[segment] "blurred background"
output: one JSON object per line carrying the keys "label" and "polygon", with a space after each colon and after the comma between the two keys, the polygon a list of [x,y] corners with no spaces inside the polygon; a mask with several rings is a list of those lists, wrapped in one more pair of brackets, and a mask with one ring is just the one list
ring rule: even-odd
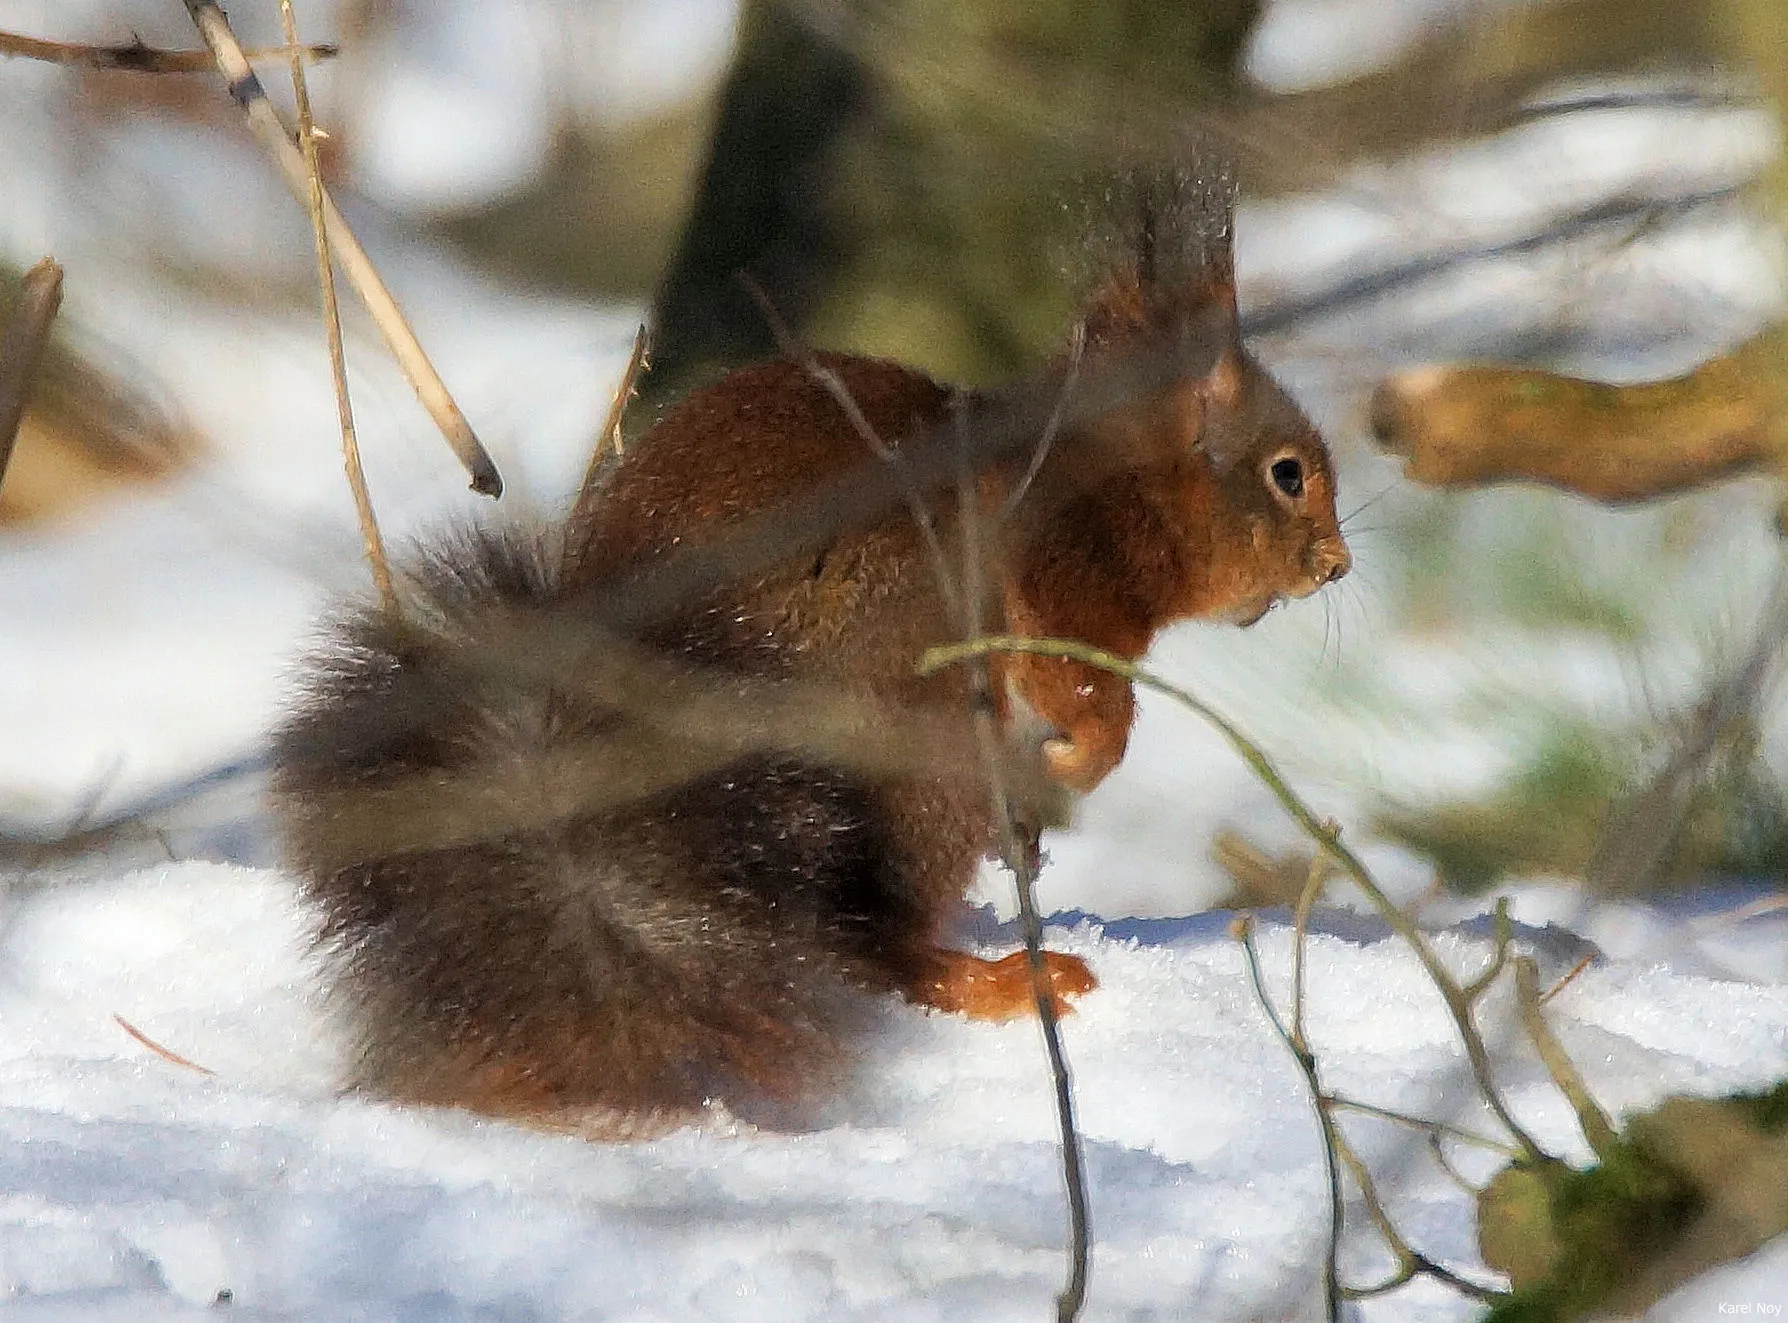
{"label": "blurred background", "polygon": [[[1021,377],[1060,343],[1072,309],[1066,201],[1112,161],[1208,144],[1238,163],[1238,279],[1250,342],[1324,428],[1337,457],[1357,571],[1340,586],[1244,632],[1188,626],[1164,638],[1149,664],[1232,714],[1408,899],[1442,922],[1509,890],[1525,923],[1561,922],[1622,956],[1653,952],[1752,978],[1788,975],[1779,893],[1788,868],[1788,738],[1773,672],[1787,618],[1775,593],[1783,447],[1774,326],[1782,311],[1777,105],[1788,86],[1788,17],[1776,0],[1131,0],[1096,6],[1053,0],[303,0],[301,35],[342,49],[310,70],[329,183],[509,481],[500,512],[473,495],[366,323],[349,309],[349,365],[373,497],[394,543],[453,519],[549,517],[567,508],[638,323],[652,324],[655,356],[629,429],[692,385],[775,348],[736,274],[748,271],[808,344],[895,357],[957,382]],[[125,72],[67,50],[64,64],[0,57],[0,305],[44,253],[67,268],[65,310],[0,497],[0,861],[26,878],[186,853],[267,862],[255,784],[259,739],[277,719],[290,667],[329,599],[367,588],[340,463],[308,226],[213,75]],[[1373,438],[1375,392],[1419,365],[1488,362],[1627,385],[1737,362],[1736,390],[1675,400],[1696,435],[1749,429],[1745,459],[1702,463],[1673,491],[1615,507],[1550,484],[1421,485]],[[1287,900],[1305,876],[1295,835],[1229,754],[1187,714],[1149,697],[1129,761],[1051,844],[1044,908],[1153,916]],[[0,0],[0,31],[55,43],[198,48],[182,6],[154,0]],[[229,10],[246,45],[278,46],[278,6],[259,0]],[[1734,395],[1755,406],[1740,427],[1713,415]],[[283,108],[290,88],[277,59],[261,75]]]}

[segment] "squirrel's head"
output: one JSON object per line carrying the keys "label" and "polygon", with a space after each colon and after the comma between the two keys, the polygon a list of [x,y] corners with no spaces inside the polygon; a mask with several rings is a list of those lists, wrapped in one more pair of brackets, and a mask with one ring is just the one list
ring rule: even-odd
{"label": "squirrel's head", "polygon": [[[1154,540],[1177,545],[1173,564],[1161,563],[1151,605],[1160,622],[1192,616],[1251,624],[1281,599],[1305,597],[1345,574],[1352,564],[1336,515],[1334,470],[1324,443],[1301,409],[1241,345],[1231,252],[1234,187],[1226,171],[1182,169],[1133,173],[1107,188],[1092,233],[1098,264],[1071,354],[1077,370],[1094,371],[1128,361],[1156,365],[1155,384],[1085,427],[1090,439],[1122,457],[1120,468],[1159,524]],[[1171,553],[1144,545],[1131,550],[1143,571]]]}
{"label": "squirrel's head", "polygon": [[1352,559],[1338,524],[1334,470],[1324,442],[1297,405],[1252,358],[1240,353],[1224,357],[1204,381],[1177,388],[1182,396],[1196,395],[1198,404],[1183,403],[1179,412],[1190,424],[1177,439],[1204,460],[1183,474],[1182,498],[1187,507],[1201,507],[1209,539],[1203,583],[1193,581],[1174,614],[1224,619],[1250,625],[1280,600],[1306,597],[1348,573]]}

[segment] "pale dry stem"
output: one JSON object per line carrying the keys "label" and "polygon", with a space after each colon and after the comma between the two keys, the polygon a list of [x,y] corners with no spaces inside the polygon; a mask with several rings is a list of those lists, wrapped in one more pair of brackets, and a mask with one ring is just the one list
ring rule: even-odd
{"label": "pale dry stem", "polygon": [[[495,465],[422,348],[397,303],[325,188],[321,199],[324,220],[335,257],[416,394],[471,477],[471,490],[494,497],[502,493],[502,481]],[[295,197],[304,203],[313,185],[302,152],[280,120],[221,9],[211,0],[182,0],[256,137],[272,158]]]}
{"label": "pale dry stem", "polygon": [[299,45],[291,0],[281,0],[281,13],[296,104],[299,137],[308,179],[306,203],[312,226],[322,306],[341,434],[343,460],[366,556],[379,596],[386,610],[395,614],[400,606],[367,485],[359,449],[349,391],[333,262],[324,207],[325,196],[316,143],[317,137]]}

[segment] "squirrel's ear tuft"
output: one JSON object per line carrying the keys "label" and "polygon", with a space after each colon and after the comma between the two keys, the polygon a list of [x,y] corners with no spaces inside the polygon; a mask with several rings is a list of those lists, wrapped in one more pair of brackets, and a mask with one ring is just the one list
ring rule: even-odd
{"label": "squirrel's ear tuft", "polygon": [[1239,406],[1246,388],[1246,381],[1242,358],[1238,347],[1230,345],[1223,349],[1205,379],[1204,388],[1209,398],[1221,407],[1233,409]]}
{"label": "squirrel's ear tuft", "polygon": [[1221,160],[1201,156],[1189,164],[1133,167],[1086,190],[1082,234],[1082,269],[1086,332],[1093,346],[1118,338],[1182,334],[1191,327],[1234,326],[1236,312],[1231,230],[1236,192],[1233,171]]}

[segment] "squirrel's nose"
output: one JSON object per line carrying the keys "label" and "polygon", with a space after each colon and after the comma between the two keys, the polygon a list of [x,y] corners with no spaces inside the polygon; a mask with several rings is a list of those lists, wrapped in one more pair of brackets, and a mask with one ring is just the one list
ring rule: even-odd
{"label": "squirrel's nose", "polygon": [[1351,554],[1346,545],[1338,540],[1321,546],[1316,550],[1314,572],[1320,586],[1325,586],[1345,576],[1351,568]]}

